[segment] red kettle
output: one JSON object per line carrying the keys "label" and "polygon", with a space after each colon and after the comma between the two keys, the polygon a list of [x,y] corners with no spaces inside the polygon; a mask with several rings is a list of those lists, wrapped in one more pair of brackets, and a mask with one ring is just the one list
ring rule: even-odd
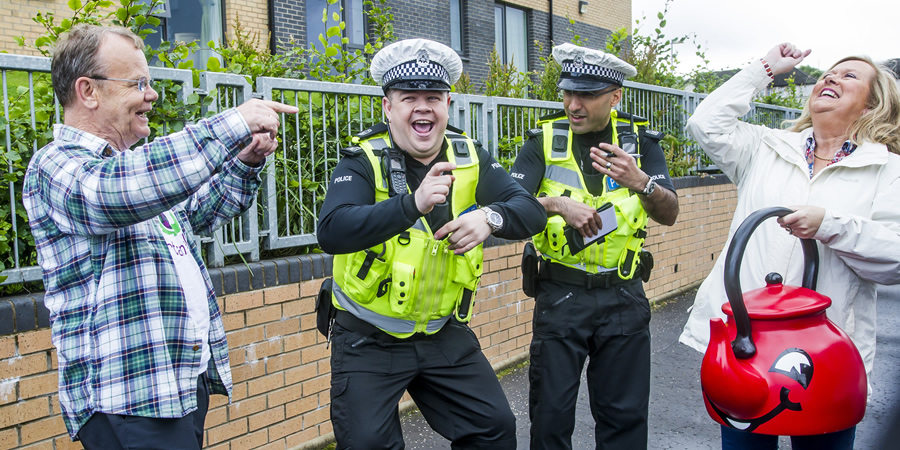
{"label": "red kettle", "polygon": [[724,280],[728,302],[722,308],[727,317],[727,322],[715,317],[710,324],[710,341],[701,366],[701,385],[707,412],[717,423],[744,431],[774,435],[810,435],[840,431],[856,425],[864,417],[867,394],[867,382],[862,358],[847,334],[826,317],[825,311],[831,304],[831,299],[815,292],[818,272],[818,251],[814,239],[800,239],[805,260],[802,287],[785,286],[781,275],[772,272],[765,277],[766,286],[743,294],[740,285],[740,265],[745,248],[752,232],[766,219],[791,213],[791,209],[778,207],[762,209],[749,215],[736,231],[726,254]]}

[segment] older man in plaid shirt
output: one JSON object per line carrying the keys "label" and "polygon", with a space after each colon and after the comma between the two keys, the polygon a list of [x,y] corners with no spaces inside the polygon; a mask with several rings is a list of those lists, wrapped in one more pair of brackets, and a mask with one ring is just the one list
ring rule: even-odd
{"label": "older man in plaid shirt", "polygon": [[213,288],[191,233],[209,233],[249,207],[261,182],[258,176],[267,155],[275,150],[279,113],[297,113],[294,107],[256,99],[132,150],[128,149],[150,133],[146,114],[158,96],[152,86],[141,39],[125,28],[77,25],[57,45],[51,68],[54,90],[65,111],[65,123],[54,128],[54,141],[34,154],[25,177],[24,200],[38,251],[59,365],[59,398],[68,432],[87,448],[200,448],[210,393],[230,395],[231,381],[225,332]]}

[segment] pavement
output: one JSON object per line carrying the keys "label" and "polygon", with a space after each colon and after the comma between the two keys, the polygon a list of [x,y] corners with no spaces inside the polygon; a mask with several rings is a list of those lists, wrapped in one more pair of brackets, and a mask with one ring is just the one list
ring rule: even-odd
{"label": "pavement", "polygon": [[[655,305],[651,322],[652,349],[651,388],[649,418],[649,449],[710,450],[721,449],[719,426],[707,415],[700,393],[699,371],[702,354],[676,341],[687,318],[687,310],[693,302],[694,291],[690,291]],[[864,419],[857,427],[855,449],[900,448],[900,446],[881,444],[883,432],[900,428],[900,374],[893,369],[900,366],[900,286],[879,288],[878,315],[877,323],[878,331],[875,369],[872,381],[873,394]],[[518,449],[527,449],[529,440],[527,364],[501,377],[501,384],[516,416]],[[414,450],[450,449],[450,443],[431,429],[420,413],[414,412],[403,418],[402,423],[407,449]],[[572,438],[573,450],[594,449],[592,418],[587,401],[586,381],[583,374],[577,407],[575,431]],[[790,448],[789,439],[782,436],[780,448]],[[896,441],[899,433],[894,434],[892,442]]]}

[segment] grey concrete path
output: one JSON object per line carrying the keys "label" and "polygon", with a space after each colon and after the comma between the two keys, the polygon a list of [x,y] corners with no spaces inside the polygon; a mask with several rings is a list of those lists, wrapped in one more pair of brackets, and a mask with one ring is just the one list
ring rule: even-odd
{"label": "grey concrete path", "polygon": [[[718,425],[706,413],[700,393],[699,371],[702,355],[676,341],[687,318],[687,308],[693,303],[693,291],[655,306],[651,322],[652,344],[652,364],[649,449],[715,450],[720,448]],[[878,316],[878,336],[875,374],[872,381],[874,392],[865,417],[858,427],[855,449],[878,449],[882,431],[900,424],[894,420],[892,408],[900,406],[900,376],[894,368],[900,367],[900,286],[879,289]],[[529,422],[527,410],[528,387],[527,366],[516,370],[502,378],[501,382],[517,419],[518,449],[528,449]],[[449,442],[429,428],[421,414],[415,413],[404,418],[403,427],[408,450],[450,449]],[[587,402],[586,385],[583,378],[579,397],[573,444],[574,449],[593,449],[593,422]],[[782,438],[781,449],[791,448],[787,438]]]}

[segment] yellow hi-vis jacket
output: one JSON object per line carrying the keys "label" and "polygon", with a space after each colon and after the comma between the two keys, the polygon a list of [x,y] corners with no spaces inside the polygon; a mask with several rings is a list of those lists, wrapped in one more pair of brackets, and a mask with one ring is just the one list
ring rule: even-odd
{"label": "yellow hi-vis jacket", "polygon": [[[447,240],[435,240],[427,222],[421,217],[413,227],[377,246],[358,252],[334,256],[332,301],[338,309],[345,310],[395,337],[404,338],[418,332],[434,334],[453,316],[464,323],[470,320],[475,291],[483,271],[483,245],[478,246],[462,255],[456,255],[449,247]],[[446,131],[447,159],[458,167],[452,172],[456,179],[451,188],[451,220],[476,208],[475,194],[479,173],[479,161],[473,141],[462,135]],[[359,145],[371,164],[376,182],[376,202],[389,199],[388,182],[381,163],[382,150],[390,145],[387,133],[380,133],[362,140],[355,136],[353,142]],[[460,316],[460,311],[466,311],[465,316]]]}
{"label": "yellow hi-vis jacket", "polygon": [[[627,280],[634,276],[645,237],[648,217],[641,204],[639,197],[628,189],[620,186],[611,178],[604,176],[602,195],[594,196],[588,192],[582,173],[572,151],[572,134],[565,116],[555,116],[538,122],[543,132],[543,149],[545,164],[545,171],[538,196],[567,196],[576,201],[597,208],[611,202],[615,209],[618,228],[603,239],[595,242],[575,255],[571,254],[564,232],[566,222],[561,215],[550,216],[543,232],[532,238],[536,248],[546,257],[559,264],[593,273],[617,268],[619,277]],[[638,127],[647,125],[646,119],[633,118],[642,121],[636,123],[629,120],[631,116],[611,110],[611,119],[613,123],[612,144],[619,145],[618,134],[628,129],[640,136]]]}

